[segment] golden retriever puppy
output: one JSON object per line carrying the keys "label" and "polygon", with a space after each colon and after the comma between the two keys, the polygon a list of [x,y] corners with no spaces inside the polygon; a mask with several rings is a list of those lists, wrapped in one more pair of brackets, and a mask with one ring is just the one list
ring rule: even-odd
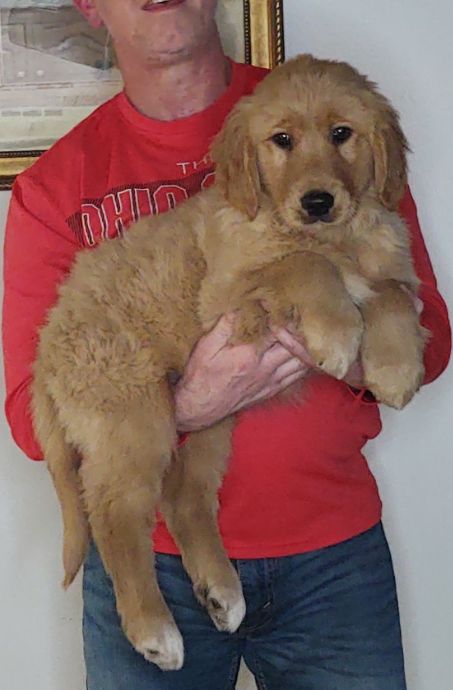
{"label": "golden retriever puppy", "polygon": [[178,452],[169,371],[183,371],[193,346],[224,312],[238,310],[236,341],[258,341],[271,323],[293,323],[319,368],[341,379],[360,352],[367,386],[383,403],[402,408],[422,382],[424,337],[413,303],[418,281],[411,263],[407,231],[396,211],[406,183],[405,141],[395,112],[369,81],[347,65],[302,56],[276,69],[233,110],[212,149],[217,165],[217,184],[169,213],[141,221],[122,238],[80,255],[42,329],[34,372],[33,409],[36,432],[48,463],[63,511],[65,585],[71,582],[82,564],[91,532],[113,583],[124,632],[137,650],[164,669],[179,669],[183,662],[183,641],[156,583],[149,536],[158,505],[179,547],[196,594],[220,630],[235,631],[246,612],[240,582],[223,549],[216,521],[217,495],[229,453],[232,418],[193,434]]}

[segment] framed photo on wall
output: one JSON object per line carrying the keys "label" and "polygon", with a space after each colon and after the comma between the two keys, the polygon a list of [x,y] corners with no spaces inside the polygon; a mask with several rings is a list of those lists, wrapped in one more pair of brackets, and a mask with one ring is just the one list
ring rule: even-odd
{"label": "framed photo on wall", "polygon": [[[34,159],[104,102],[121,90],[122,84],[106,29],[93,29],[73,6],[72,0],[0,0],[0,189],[9,189],[17,175],[31,165]],[[217,19],[226,53],[235,60],[271,68],[284,60],[283,14],[283,0],[219,0]]]}

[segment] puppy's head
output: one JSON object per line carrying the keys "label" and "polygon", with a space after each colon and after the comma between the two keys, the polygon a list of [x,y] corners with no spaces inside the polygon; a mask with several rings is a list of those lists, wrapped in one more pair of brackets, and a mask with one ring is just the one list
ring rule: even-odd
{"label": "puppy's head", "polygon": [[317,229],[323,224],[335,225],[345,223],[353,217],[364,195],[370,194],[376,197],[389,209],[396,209],[406,186],[406,141],[399,124],[398,116],[385,98],[378,93],[374,85],[347,64],[315,59],[307,54],[282,65],[265,78],[252,96],[242,99],[229,116],[213,147],[213,157],[217,164],[217,181],[231,204],[253,218],[262,203],[270,203],[288,228],[292,230]]}

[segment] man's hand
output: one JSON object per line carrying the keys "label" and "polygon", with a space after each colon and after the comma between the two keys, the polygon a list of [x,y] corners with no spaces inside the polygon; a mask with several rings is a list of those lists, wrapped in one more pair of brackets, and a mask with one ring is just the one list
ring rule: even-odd
{"label": "man's hand", "polygon": [[177,429],[182,432],[198,430],[209,426],[225,417],[251,405],[272,397],[304,376],[311,367],[310,360],[294,354],[272,334],[260,348],[251,344],[230,346],[229,341],[234,331],[234,315],[230,314],[222,317],[212,331],[201,338],[194,350],[187,365],[183,376],[178,383],[175,390]]}
{"label": "man's hand", "polygon": [[[183,376],[178,383],[175,390],[177,429],[182,432],[198,430],[209,426],[235,412],[272,397],[306,375],[315,365],[300,339],[292,332],[290,324],[287,328],[273,328],[268,338],[260,348],[254,345],[228,345],[234,329],[234,314],[222,317],[212,331],[201,338],[191,356]],[[354,388],[363,388],[363,372],[359,359],[352,365],[343,380]],[[419,314],[422,310],[423,302],[413,295],[414,304]]]}

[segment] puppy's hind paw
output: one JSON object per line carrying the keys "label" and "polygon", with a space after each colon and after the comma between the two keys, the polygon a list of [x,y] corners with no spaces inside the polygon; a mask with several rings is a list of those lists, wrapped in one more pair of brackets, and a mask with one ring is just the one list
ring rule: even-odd
{"label": "puppy's hind paw", "polygon": [[195,594],[199,602],[205,607],[218,630],[233,633],[238,629],[245,615],[246,609],[245,601],[242,592],[240,588],[233,590],[230,588],[215,585],[209,588],[205,587],[194,587]]}
{"label": "puppy's hind paw", "polygon": [[157,665],[163,671],[178,670],[182,669],[184,658],[184,649],[182,637],[176,625],[166,625],[160,629],[158,634],[151,635],[139,641],[135,646],[136,651],[143,655],[146,660]]}

